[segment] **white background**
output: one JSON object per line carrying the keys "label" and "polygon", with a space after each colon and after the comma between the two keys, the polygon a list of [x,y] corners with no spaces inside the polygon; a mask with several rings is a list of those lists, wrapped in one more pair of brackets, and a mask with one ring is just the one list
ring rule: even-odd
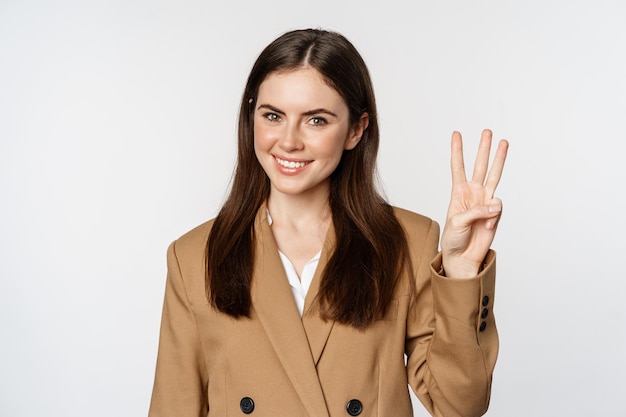
{"label": "white background", "polygon": [[506,206],[494,248],[499,252],[496,314],[502,343],[488,416],[626,416],[626,312],[624,274],[626,107],[626,5],[623,1],[362,1],[266,1],[246,2],[172,1],[0,1],[0,416],[141,416],[147,413],[154,371],[165,276],[165,250],[171,240],[215,214],[227,190],[235,156],[236,111],[247,73],[261,48],[286,30],[303,27],[320,27],[342,31],[362,53],[371,70],[377,93],[382,134],[379,171],[390,202],[444,221],[449,192],[449,137],[455,128],[463,133],[470,162],[482,127],[492,127],[496,137],[510,139],[510,154],[498,194]]}

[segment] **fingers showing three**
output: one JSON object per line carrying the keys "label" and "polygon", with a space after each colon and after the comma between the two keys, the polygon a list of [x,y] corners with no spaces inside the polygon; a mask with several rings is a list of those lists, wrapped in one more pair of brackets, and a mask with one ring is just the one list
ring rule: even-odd
{"label": "fingers showing three", "polygon": [[[489,169],[489,160],[491,148],[492,136],[491,130],[485,129],[482,133],[473,173],[472,181],[485,186],[492,197],[501,177],[508,149],[508,142],[505,140],[500,140],[491,169]],[[452,137],[451,167],[453,183],[467,182],[464,163],[462,138],[460,132],[454,131]]]}

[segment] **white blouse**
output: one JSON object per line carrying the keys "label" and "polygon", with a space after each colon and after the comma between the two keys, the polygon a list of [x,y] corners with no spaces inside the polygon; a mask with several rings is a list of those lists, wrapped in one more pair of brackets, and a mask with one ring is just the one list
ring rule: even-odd
{"label": "white blouse", "polygon": [[[319,262],[321,251],[316,254],[313,258],[306,263],[303,269],[301,277],[298,277],[296,270],[289,258],[279,250],[279,255],[286,273],[299,314],[302,316],[306,295],[308,291]],[[272,224],[272,219],[268,210],[267,215],[268,222],[271,227]]]}
{"label": "white blouse", "polygon": [[320,259],[321,252],[317,253],[314,257],[305,264],[302,272],[302,276],[299,279],[295,268],[289,259],[279,250],[279,254],[285,270],[300,316],[302,316],[306,296]]}

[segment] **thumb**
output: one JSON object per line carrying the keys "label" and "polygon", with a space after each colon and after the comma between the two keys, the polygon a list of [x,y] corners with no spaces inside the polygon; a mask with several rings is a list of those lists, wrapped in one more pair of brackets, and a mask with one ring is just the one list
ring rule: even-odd
{"label": "thumb", "polygon": [[493,198],[486,204],[476,206],[464,212],[457,214],[455,222],[458,227],[467,227],[478,221],[484,220],[487,228],[492,229],[496,226],[502,211],[502,201],[497,198]]}

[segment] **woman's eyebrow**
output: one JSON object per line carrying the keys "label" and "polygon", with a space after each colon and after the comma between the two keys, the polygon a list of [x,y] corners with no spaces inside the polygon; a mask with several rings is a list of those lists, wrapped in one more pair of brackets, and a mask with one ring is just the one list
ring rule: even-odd
{"label": "woman's eyebrow", "polygon": [[321,108],[317,108],[319,109],[314,109],[303,113],[303,115],[307,116],[311,116],[317,114],[324,113],[322,114],[327,114],[334,117],[338,117],[335,113],[327,109]]}
{"label": "woman's eyebrow", "polygon": [[277,113],[282,115],[286,114],[284,112],[277,108],[269,104],[260,104],[257,109],[258,110],[263,109],[267,109],[275,113]]}

